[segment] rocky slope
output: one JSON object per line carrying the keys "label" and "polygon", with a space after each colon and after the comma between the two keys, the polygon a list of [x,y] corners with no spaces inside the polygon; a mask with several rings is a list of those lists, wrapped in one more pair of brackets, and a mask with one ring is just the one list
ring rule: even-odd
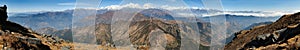
{"label": "rocky slope", "polygon": [[[1,7],[0,18],[1,18],[0,23],[0,48],[6,50],[53,50],[68,49],[72,49],[72,44],[63,40],[59,38],[54,38],[54,37],[42,34],[38,34],[34,32],[30,29],[24,27],[16,23],[12,22],[6,20],[7,18],[6,8],[5,9]],[[5,7],[7,6],[3,6]]]}
{"label": "rocky slope", "polygon": [[234,39],[229,43],[225,46],[225,50],[236,50],[240,49],[244,50],[251,49],[256,49],[273,50],[280,49],[280,50],[284,49],[291,50],[298,50],[300,46],[300,41],[298,41],[300,34],[299,35],[300,30],[300,26],[298,26],[300,22],[300,13],[294,13],[296,14],[286,15],[283,16],[275,22],[271,24],[258,26],[255,27],[250,30],[243,30],[239,32],[236,33]]}

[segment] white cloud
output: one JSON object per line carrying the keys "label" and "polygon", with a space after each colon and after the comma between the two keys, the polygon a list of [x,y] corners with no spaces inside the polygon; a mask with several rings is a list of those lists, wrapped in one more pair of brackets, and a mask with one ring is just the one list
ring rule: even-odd
{"label": "white cloud", "polygon": [[190,7],[181,7],[183,6],[176,7],[165,5],[164,5],[160,7],[168,10],[173,10],[184,9],[188,9]]}
{"label": "white cloud", "polygon": [[240,12],[236,13],[230,12],[224,12],[224,14],[236,15],[249,16],[255,16],[264,17],[273,16],[277,16],[284,15],[280,13],[279,15],[278,12],[267,12],[253,13],[244,13]]}
{"label": "white cloud", "polygon": [[300,12],[300,10],[295,10],[295,12]]}
{"label": "white cloud", "polygon": [[[265,17],[270,17],[281,16],[285,14],[293,14],[291,13],[299,12],[300,10],[296,10],[298,11],[276,11],[278,12],[272,11],[243,11],[245,12],[241,11],[240,12],[238,11],[230,11],[216,12],[208,13],[196,14],[186,13],[182,12],[176,14],[178,15],[183,16],[200,16],[204,17],[209,16],[221,15],[226,14],[234,15],[249,16]],[[173,10],[180,10],[185,11],[191,9],[200,9],[209,11],[213,11],[215,9],[207,9],[196,7],[181,6],[177,6],[161,5],[157,5],[149,3],[142,4],[130,3],[129,4],[119,5],[112,5],[104,7],[100,7],[100,9],[118,10],[125,8],[129,8],[144,9],[155,8],[159,8],[172,11]],[[61,5],[72,5],[72,3],[60,3],[62,4],[58,4]]]}
{"label": "white cloud", "polygon": [[112,5],[104,7],[99,8],[102,9],[104,9],[117,10],[124,8],[134,8],[141,9],[154,8],[152,4],[148,3],[147,3],[143,5],[142,5],[131,3],[123,5]]}
{"label": "white cloud", "polygon": [[277,12],[273,11],[264,11],[250,12],[241,12],[227,11],[222,12],[224,13],[218,12],[220,13],[214,13],[206,14],[202,14],[203,17],[212,16],[220,15],[225,14],[235,15],[244,16],[250,16],[263,17],[276,17],[281,16],[287,14],[292,14],[295,12],[285,12],[275,11]]}
{"label": "white cloud", "polygon": [[[281,16],[285,14],[290,14],[295,12],[282,12],[266,11],[253,11],[245,12],[229,11],[224,11],[223,13],[221,12],[206,13],[200,14],[183,13],[177,13],[178,15],[183,16],[204,16],[202,17],[208,16],[212,16],[225,14],[236,15],[247,16],[251,16],[266,17],[270,17]],[[197,7],[190,7],[176,6],[178,7],[166,5],[156,6],[150,3],[145,3],[147,4],[142,5],[131,3],[123,5],[113,5],[105,7],[103,7],[111,10],[118,10],[124,8],[134,8],[141,9],[156,8],[160,8],[168,10],[181,10],[185,11],[189,9],[200,9],[209,11],[212,9],[205,9]]]}
{"label": "white cloud", "polygon": [[[100,7],[100,9],[104,9],[117,10],[124,8],[132,8],[143,9],[156,8],[160,8],[168,10],[182,9],[186,9],[190,7],[176,6],[162,5],[155,5],[150,3],[146,3],[142,5],[133,3],[128,3],[130,4],[118,5],[112,5],[104,7]],[[192,8],[196,8],[198,7],[194,7]]]}
{"label": "white cloud", "polygon": [[155,8],[153,4],[149,3],[147,3],[142,6],[145,8]]}

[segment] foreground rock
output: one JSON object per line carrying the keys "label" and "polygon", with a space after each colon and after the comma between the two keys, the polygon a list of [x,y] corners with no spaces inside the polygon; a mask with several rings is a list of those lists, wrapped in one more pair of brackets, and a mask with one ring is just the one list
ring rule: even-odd
{"label": "foreground rock", "polygon": [[289,15],[285,15],[280,18],[280,19],[273,23],[268,25],[264,25],[258,26],[255,27],[250,30],[243,30],[237,33],[236,33],[235,37],[230,43],[225,46],[225,50],[236,50],[241,49],[245,50],[250,49],[262,49],[273,50],[280,49],[294,50],[298,50],[300,46],[300,41],[298,41],[300,34],[299,35],[300,29],[300,27],[298,26],[300,23],[300,13],[296,13],[296,14]]}

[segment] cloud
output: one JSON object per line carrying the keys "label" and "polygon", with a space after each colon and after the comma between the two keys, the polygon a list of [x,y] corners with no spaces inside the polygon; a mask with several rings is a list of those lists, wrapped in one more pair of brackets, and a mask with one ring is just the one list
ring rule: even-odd
{"label": "cloud", "polygon": [[112,5],[104,7],[100,7],[100,9],[104,9],[117,10],[125,8],[133,8],[142,9],[153,8],[153,5],[149,3],[147,3],[143,5],[142,5],[131,3],[123,5]]}
{"label": "cloud", "polygon": [[[124,8],[130,8],[143,9],[156,8],[160,8],[168,10],[184,9],[192,8],[192,7],[185,6],[176,6],[162,5],[155,5],[150,3],[140,4],[132,3],[128,3],[130,4],[118,5],[112,5],[104,7],[100,7],[100,9],[104,9],[117,10]],[[193,7],[194,8],[195,8],[197,7]]]}
{"label": "cloud", "polygon": [[[249,16],[266,17],[272,17],[281,16],[285,14],[291,14],[297,12],[299,12],[300,10],[296,11],[276,11],[278,12],[274,11],[228,11],[212,12],[206,13],[204,12],[199,14],[195,13],[194,14],[189,12],[179,12],[176,14],[184,17],[187,16],[194,16],[203,17],[212,16],[221,15],[228,14],[232,15]],[[127,3],[129,4],[117,5],[112,5],[104,7],[100,7],[99,9],[117,10],[119,10],[125,8],[130,8],[143,9],[156,8],[163,9],[171,11],[173,10],[180,11],[186,11],[192,9],[202,9],[199,11],[203,10],[210,11],[217,11],[214,9],[206,9],[198,7],[194,7],[182,6],[177,6],[161,5],[157,5],[149,3],[141,4],[131,3]],[[76,3],[60,3],[57,5],[73,5]],[[83,5],[90,5],[88,4],[82,3],[78,3],[78,4]],[[199,10],[190,10],[193,12],[197,11]]]}
{"label": "cloud", "polygon": [[[228,14],[233,15],[248,16],[266,17],[272,17],[281,16],[285,14],[290,14],[295,13],[295,11],[283,12],[267,11],[223,11],[219,12],[213,12],[205,13],[197,14],[193,14],[186,12],[188,13],[183,12],[179,12],[176,14],[184,17],[185,16],[198,16],[203,17],[212,16],[221,15]],[[179,6],[175,6],[163,5],[159,5],[159,6],[151,4],[152,3],[141,4],[129,3],[130,4],[118,5],[114,5],[103,7],[100,8],[102,9],[117,10],[119,10],[123,8],[131,8],[144,9],[155,8],[159,8],[172,11],[173,10],[177,10],[182,11],[180,10],[184,11],[192,9],[199,9],[209,11],[213,11],[216,9],[206,9],[197,7]],[[198,10],[194,10],[192,12],[196,11]]]}
{"label": "cloud", "polygon": [[273,11],[238,11],[240,12],[234,11],[224,11],[222,14],[221,12],[217,13],[203,14],[201,15],[204,17],[212,16],[221,15],[227,14],[234,15],[245,16],[249,16],[264,17],[276,17],[281,16],[287,14],[293,14],[293,12],[287,12]]}

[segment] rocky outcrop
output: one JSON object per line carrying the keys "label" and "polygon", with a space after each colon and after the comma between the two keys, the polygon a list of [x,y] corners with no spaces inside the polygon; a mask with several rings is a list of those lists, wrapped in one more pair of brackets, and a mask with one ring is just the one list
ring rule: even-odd
{"label": "rocky outcrop", "polygon": [[1,14],[0,19],[2,21],[6,21],[8,17],[7,14],[6,10],[7,12],[7,6],[5,5],[2,7],[0,7],[0,16]]}
{"label": "rocky outcrop", "polygon": [[294,13],[296,14],[286,15],[283,16],[275,22],[271,24],[267,25],[263,25],[254,27],[250,30],[243,30],[235,34],[235,38],[229,43],[225,46],[225,50],[234,50],[241,49],[245,50],[250,49],[263,49],[272,50],[276,50],[280,49],[280,50],[284,49],[291,50],[298,50],[300,46],[299,47],[300,41],[298,41],[300,34],[299,35],[300,30],[300,26],[298,26],[300,22],[300,13]]}

